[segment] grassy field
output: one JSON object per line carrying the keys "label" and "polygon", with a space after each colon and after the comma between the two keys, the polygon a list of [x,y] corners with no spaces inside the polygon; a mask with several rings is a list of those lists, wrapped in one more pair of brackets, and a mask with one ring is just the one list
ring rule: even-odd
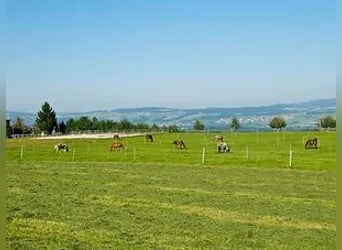
{"label": "grassy field", "polygon": [[[60,140],[8,140],[6,147],[6,160],[11,161],[51,161],[68,162],[72,161],[79,162],[122,162],[184,164],[202,164],[203,148],[205,148],[204,163],[210,165],[239,166],[270,168],[285,168],[289,166],[289,158],[290,148],[292,152],[292,166],[297,169],[322,170],[335,169],[336,163],[336,132],[272,132],[268,133],[223,133],[224,138],[231,147],[231,154],[217,154],[216,149],[215,134],[207,133],[161,134],[155,136],[155,142],[146,142],[144,136],[121,139],[125,146],[125,150],[118,152],[110,152],[109,149],[113,139],[83,139],[63,140],[70,146],[70,152],[66,154],[56,154],[53,150],[53,146]],[[319,150],[306,150],[303,145],[306,139],[317,136],[319,140]],[[171,142],[178,138],[183,138],[188,148],[184,150],[175,149]]]}
{"label": "grassy field", "polygon": [[[8,189],[7,240],[9,249],[336,249],[336,134],[328,132],[274,132],[270,133],[225,133],[224,137],[232,149],[232,154],[217,154],[213,134],[197,133],[156,135],[154,143],[146,143],[143,137],[122,139],[127,148],[120,152],[109,152],[111,141],[106,139],[90,140],[65,140],[70,146],[70,153],[57,153],[52,150],[55,140],[8,140],[6,147],[7,176]],[[319,138],[319,150],[305,150],[302,141],[315,136]],[[179,137],[183,138],[188,146],[188,150],[175,150],[171,142]],[[290,147],[293,153],[292,168],[288,168]],[[203,147],[205,151],[204,165],[202,163]]]}

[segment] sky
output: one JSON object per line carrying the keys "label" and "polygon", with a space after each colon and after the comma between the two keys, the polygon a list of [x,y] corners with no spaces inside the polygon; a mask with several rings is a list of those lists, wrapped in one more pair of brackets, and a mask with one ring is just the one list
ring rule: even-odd
{"label": "sky", "polygon": [[37,112],[46,100],[56,112],[79,112],[139,107],[159,107],[184,108],[262,106],[278,103],[289,103],[336,97],[336,2],[329,0],[143,0],[12,0],[6,2],[6,111]]}

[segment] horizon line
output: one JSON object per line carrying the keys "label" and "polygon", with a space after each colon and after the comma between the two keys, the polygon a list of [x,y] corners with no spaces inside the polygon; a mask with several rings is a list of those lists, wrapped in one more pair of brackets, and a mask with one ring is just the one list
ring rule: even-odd
{"label": "horizon line", "polygon": [[[336,97],[330,97],[332,98],[312,99],[306,101],[290,102],[282,102],[270,104],[261,105],[249,106],[239,106],[235,107],[219,106],[194,107],[192,108],[183,107],[183,108],[179,107],[159,106],[145,106],[137,107],[139,106],[132,107],[120,108],[106,109],[102,109],[83,111],[59,111],[58,113],[87,113],[105,111],[125,110],[126,109],[162,109],[183,110],[187,110],[208,109],[216,109],[214,108],[221,109],[228,109],[249,108],[258,108],[269,107],[279,105],[283,105],[300,104],[312,102],[316,101],[320,101],[336,99]],[[11,110],[7,110],[6,108],[6,113],[9,112],[23,113],[30,114],[39,112],[39,110],[37,111],[29,111]],[[52,109],[56,112],[57,114],[56,109]]]}

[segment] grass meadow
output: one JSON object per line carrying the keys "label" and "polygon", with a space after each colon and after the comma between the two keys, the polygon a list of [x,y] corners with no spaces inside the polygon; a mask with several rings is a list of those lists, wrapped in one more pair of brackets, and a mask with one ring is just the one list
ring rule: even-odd
{"label": "grass meadow", "polygon": [[[213,133],[155,134],[155,142],[146,142],[143,136],[123,138],[125,150],[110,152],[111,139],[78,139],[62,140],[71,147],[68,153],[53,152],[53,145],[61,140],[11,139],[6,141],[6,157],[8,193],[7,202],[7,245],[9,249],[336,249],[336,132],[289,132],[222,133],[231,148],[231,153],[217,153]],[[304,149],[305,139],[317,137],[319,141],[319,149]],[[175,149],[172,140],[183,138],[188,148],[184,150]]]}

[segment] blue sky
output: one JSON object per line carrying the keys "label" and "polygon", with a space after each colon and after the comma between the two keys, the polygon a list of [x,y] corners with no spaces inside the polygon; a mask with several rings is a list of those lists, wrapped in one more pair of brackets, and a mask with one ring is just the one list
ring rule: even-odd
{"label": "blue sky", "polygon": [[37,112],[44,101],[48,101],[57,112],[102,110],[119,108],[156,106],[185,108],[255,106],[287,102],[296,102],[336,97],[336,2],[329,0],[155,0],[100,0],[12,0],[6,2],[6,52],[6,110],[30,112]]}

